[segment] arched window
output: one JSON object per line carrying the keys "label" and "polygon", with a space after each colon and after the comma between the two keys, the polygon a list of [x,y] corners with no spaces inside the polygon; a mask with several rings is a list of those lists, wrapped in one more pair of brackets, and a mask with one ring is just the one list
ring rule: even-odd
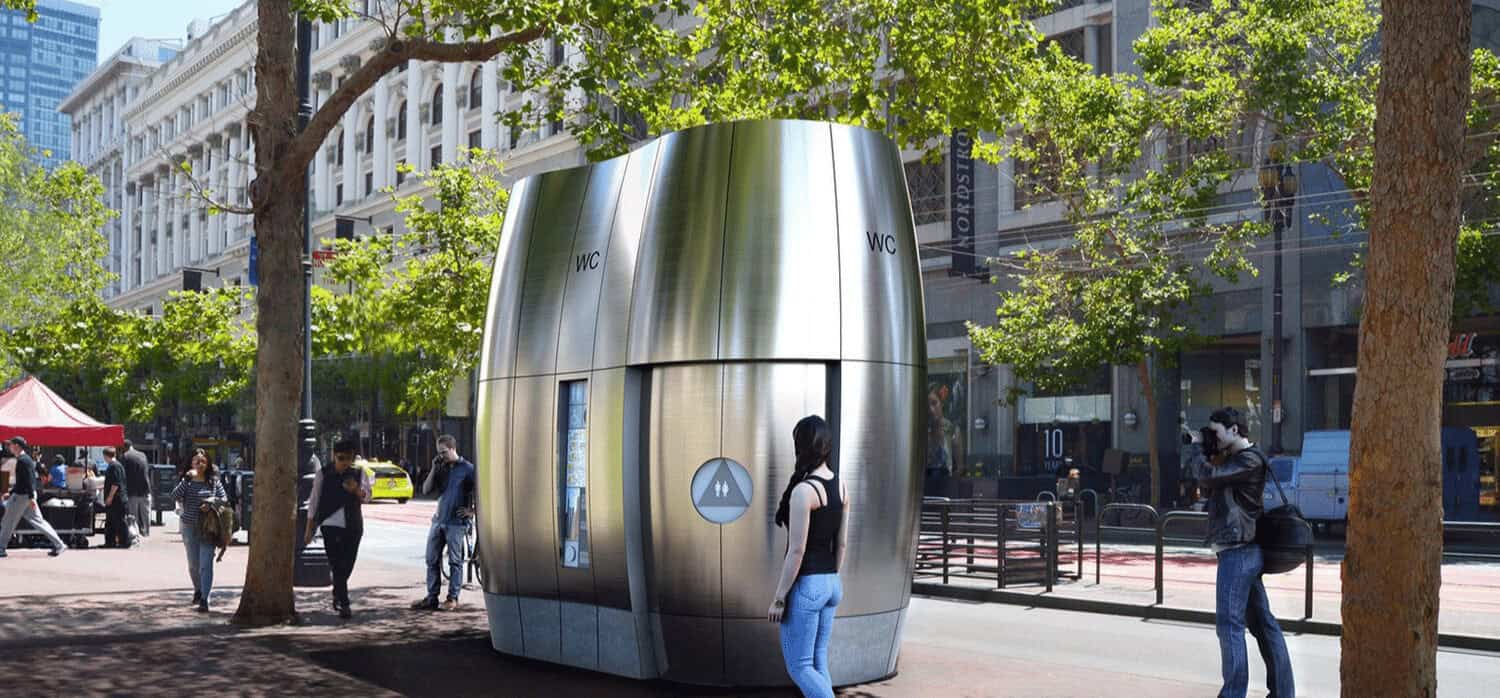
{"label": "arched window", "polygon": [[376,121],[373,113],[367,121],[365,133],[365,151],[368,153],[374,153],[374,142]]}
{"label": "arched window", "polygon": [[407,107],[407,103],[404,99],[400,105],[397,116],[397,139],[404,140],[407,136],[407,119],[406,115]]}
{"label": "arched window", "polygon": [[433,94],[431,105],[431,119],[430,123],[433,125],[441,125],[443,120],[443,85],[438,85]]}
{"label": "arched window", "polygon": [[469,108],[474,109],[482,107],[483,68],[475,70],[471,78],[469,89]]}

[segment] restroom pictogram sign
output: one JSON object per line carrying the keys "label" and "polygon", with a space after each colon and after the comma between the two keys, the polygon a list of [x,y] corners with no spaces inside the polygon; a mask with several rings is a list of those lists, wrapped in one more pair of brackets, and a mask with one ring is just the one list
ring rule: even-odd
{"label": "restroom pictogram sign", "polygon": [[729,523],[737,519],[748,509],[753,493],[753,485],[748,471],[740,464],[730,459],[717,458],[705,462],[694,475],[691,486],[692,500],[697,511],[708,521],[719,524]]}

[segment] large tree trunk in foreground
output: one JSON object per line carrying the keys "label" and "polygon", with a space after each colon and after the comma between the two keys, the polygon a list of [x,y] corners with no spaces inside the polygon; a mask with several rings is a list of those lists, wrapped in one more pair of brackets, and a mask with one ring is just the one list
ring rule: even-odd
{"label": "large tree trunk in foreground", "polygon": [[244,589],[234,622],[245,625],[267,625],[293,620],[295,613],[292,585],[296,504],[297,438],[303,363],[301,335],[303,281],[302,258],[302,216],[307,197],[304,177],[276,177],[278,164],[297,133],[297,93],[294,80],[295,20],[288,0],[259,0],[259,47],[256,64],[257,101],[251,116],[255,138],[256,180],[252,185],[253,219],[259,247],[259,285],[257,296],[255,518]]}
{"label": "large tree trunk in foreground", "polygon": [[1342,570],[1341,680],[1343,696],[1435,696],[1442,530],[1440,429],[1443,374],[1454,284],[1466,109],[1470,96],[1470,2],[1466,0],[1384,0],[1381,30],[1381,78],[1378,90],[1375,151],[1367,277],[1358,347],[1358,375],[1352,417],[1351,494],[1347,548]]}

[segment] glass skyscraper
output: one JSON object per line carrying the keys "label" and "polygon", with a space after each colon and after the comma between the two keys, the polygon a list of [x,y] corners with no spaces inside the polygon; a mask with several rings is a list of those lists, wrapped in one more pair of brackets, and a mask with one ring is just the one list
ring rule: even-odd
{"label": "glass skyscraper", "polygon": [[49,153],[40,160],[48,167],[70,158],[70,118],[58,111],[58,104],[95,68],[98,52],[100,12],[98,8],[66,0],[39,0],[37,4],[38,20],[28,23],[25,12],[0,10],[0,108],[17,115],[18,125],[31,145]]}

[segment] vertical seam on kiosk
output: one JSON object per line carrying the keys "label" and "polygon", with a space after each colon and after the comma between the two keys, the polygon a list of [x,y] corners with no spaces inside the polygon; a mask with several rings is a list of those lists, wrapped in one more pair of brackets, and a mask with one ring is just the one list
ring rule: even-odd
{"label": "vertical seam on kiosk", "polygon": [[[515,585],[514,591],[522,656],[528,656],[525,629],[524,612],[522,606],[523,595],[520,588],[516,541],[514,484],[515,426],[517,412],[514,408],[516,381],[512,378],[508,407],[510,426],[506,445],[507,457],[506,475],[507,479],[506,495],[509,501],[507,507],[511,521],[510,531],[512,579]],[[529,219],[526,223],[525,248],[522,259],[520,285],[516,308],[518,329],[520,321],[520,309],[524,304],[526,271],[531,261],[529,253],[535,227],[534,204]],[[514,375],[519,353],[519,333],[517,333],[512,349],[510,374]],[[529,180],[538,190],[530,200],[534,203],[541,192],[539,177],[533,176]]]}
{"label": "vertical seam on kiosk", "polygon": [[[558,603],[559,637],[559,657],[564,658],[566,629],[563,609],[566,602],[561,583],[561,567],[560,550],[564,533],[559,516],[561,489],[558,485],[565,483],[567,470],[564,423],[560,421],[553,424],[553,480],[549,499],[552,511],[551,525],[554,529],[552,550],[554,557],[553,569]],[[563,380],[559,372],[561,330],[566,318],[568,292],[572,279],[566,272],[563,276],[562,292],[558,298],[558,313],[556,327],[554,332],[553,365],[549,383],[554,400],[554,414],[559,420],[566,419],[561,411],[564,407],[560,391]],[[568,248],[570,258],[576,247],[578,231],[593,181],[594,164],[583,166],[584,186],[579,199]],[[585,452],[585,467],[587,470],[587,456]],[[591,583],[593,578],[591,569],[590,574]],[[585,410],[588,404],[586,395]]]}
{"label": "vertical seam on kiosk", "polygon": [[844,329],[844,311],[842,301],[843,284],[842,265],[842,230],[838,188],[839,182],[836,151],[834,142],[833,125],[828,125],[830,152],[830,169],[833,176],[832,184],[834,220],[834,236],[836,259],[836,274],[838,291],[837,300],[839,309],[837,330],[839,348],[837,358],[841,361],[844,357],[843,337]]}
{"label": "vertical seam on kiosk", "polygon": [[[715,357],[719,372],[719,405],[720,427],[718,437],[718,457],[724,457],[725,407],[726,382],[728,378],[727,366],[723,363],[724,357],[723,345],[725,257],[727,253],[727,229],[730,201],[734,179],[734,148],[738,125],[731,125],[728,151],[725,194],[719,234],[720,251],[718,314],[716,321],[716,338]],[[727,674],[727,622],[725,615],[723,574],[724,576],[724,524],[718,524],[719,550],[719,622],[721,639],[720,650],[720,680]]]}

